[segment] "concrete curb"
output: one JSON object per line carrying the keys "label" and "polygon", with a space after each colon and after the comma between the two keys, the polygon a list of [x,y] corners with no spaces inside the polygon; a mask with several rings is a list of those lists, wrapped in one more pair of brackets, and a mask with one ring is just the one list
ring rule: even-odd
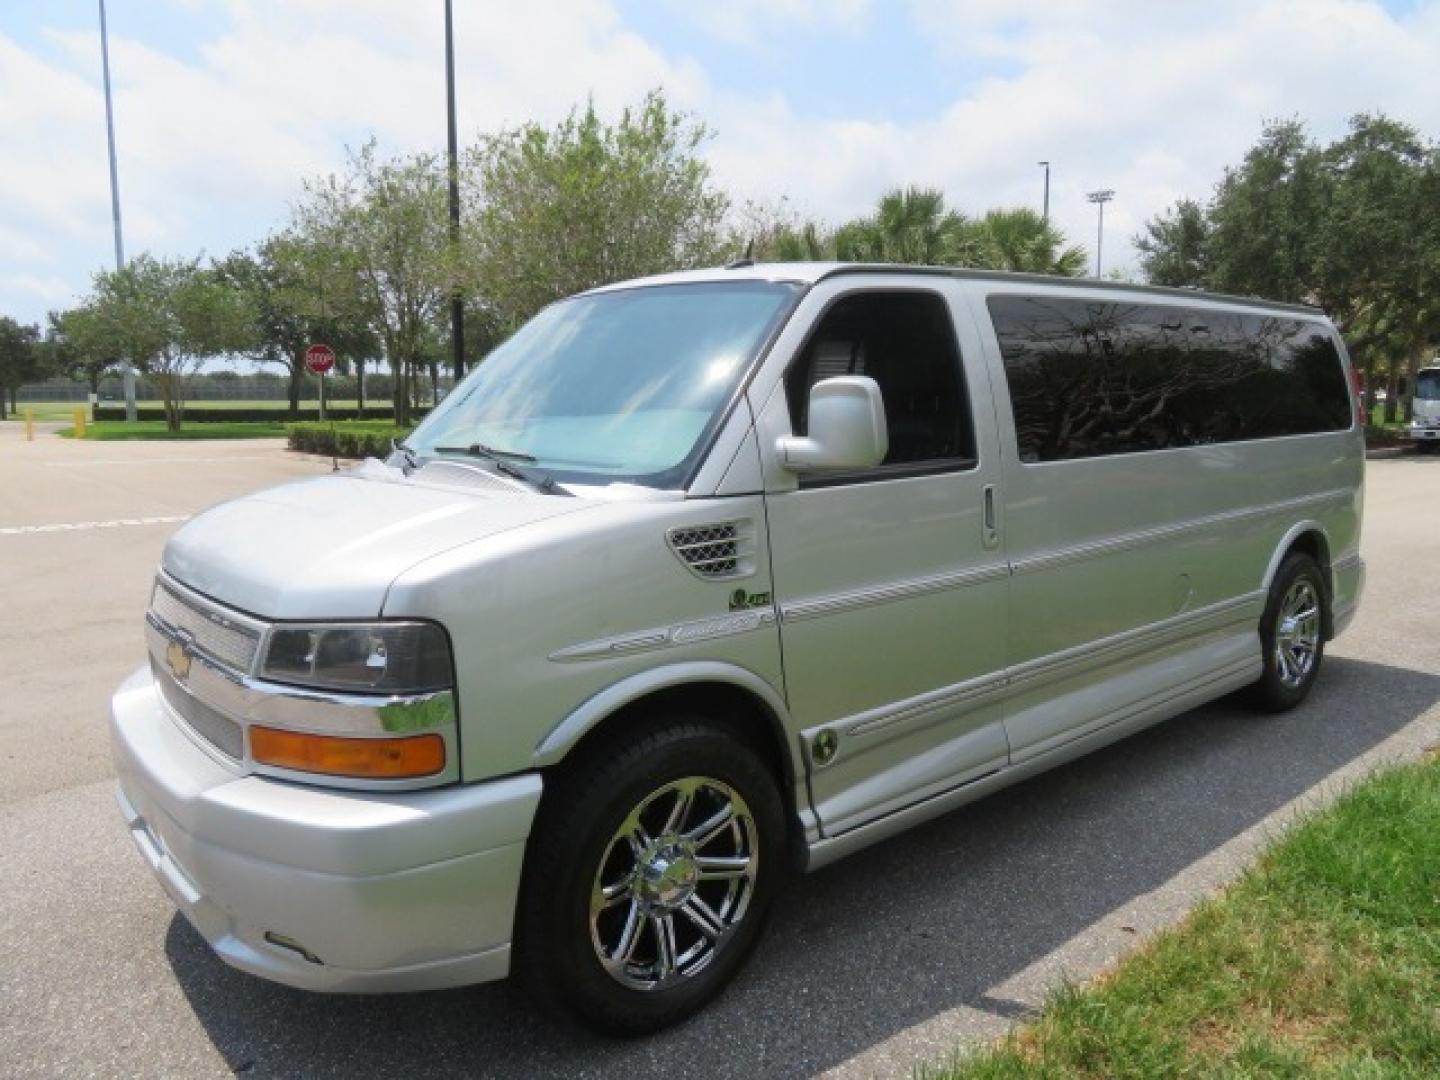
{"label": "concrete curb", "polygon": [[[900,1073],[923,1064],[939,1066],[957,1051],[963,1054],[1001,1037],[1016,1024],[1039,1015],[1050,993],[1066,983],[1090,984],[1160,932],[1182,924],[1199,902],[1218,894],[1252,866],[1257,857],[1303,817],[1326,806],[1377,770],[1422,759],[1440,748],[1440,712],[1432,709],[1187,867],[1155,889],[1115,909],[1032,964],[990,988],[985,999],[1006,1006],[1006,1014],[961,1005],[896,1034],[822,1074],[828,1080],[853,1080]],[[953,1032],[963,1017],[967,1036],[957,1037]]]}

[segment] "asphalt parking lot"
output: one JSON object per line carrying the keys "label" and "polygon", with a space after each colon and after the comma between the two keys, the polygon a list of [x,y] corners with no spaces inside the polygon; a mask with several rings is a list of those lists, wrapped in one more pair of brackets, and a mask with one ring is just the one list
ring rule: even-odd
{"label": "asphalt parking lot", "polygon": [[178,915],[133,850],[114,804],[104,716],[110,689],[141,661],[141,615],[164,540],[188,514],[243,491],[329,469],[329,462],[289,455],[276,443],[71,443],[43,435],[25,444],[17,424],[0,424],[0,657],[0,1074],[8,1076],[627,1076],[902,1075],[966,1042],[993,1036],[1037,1004],[1060,976],[1088,977],[1231,876],[1294,810],[1382,760],[1411,755],[1440,739],[1440,456],[1370,462],[1364,547],[1370,580],[1357,622],[1332,648],[1312,702],[1286,717],[1259,719],[1227,701],[1206,707],[792,883],[779,903],[767,940],[745,974],[717,1005],[684,1026],[642,1042],[607,1042],[543,1019],[507,984],[403,997],[324,997],[275,986],[225,968]]}

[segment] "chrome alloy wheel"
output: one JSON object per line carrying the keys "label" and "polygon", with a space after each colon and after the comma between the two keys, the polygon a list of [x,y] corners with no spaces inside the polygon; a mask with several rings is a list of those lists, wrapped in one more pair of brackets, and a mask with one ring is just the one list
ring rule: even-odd
{"label": "chrome alloy wheel", "polygon": [[1321,634],[1319,597],[1312,581],[1302,576],[1293,582],[1285,594],[1278,612],[1275,635],[1274,662],[1279,681],[1289,689],[1295,689],[1303,683],[1314,667]]}
{"label": "chrome alloy wheel", "polygon": [[705,777],[685,777],[658,788],[639,803],[615,831],[602,856],[592,889],[590,915],[591,942],[603,967],[615,980],[633,989],[654,990],[703,971],[745,916],[754,892],[759,866],[758,832],[751,811],[737,791],[725,783]]}

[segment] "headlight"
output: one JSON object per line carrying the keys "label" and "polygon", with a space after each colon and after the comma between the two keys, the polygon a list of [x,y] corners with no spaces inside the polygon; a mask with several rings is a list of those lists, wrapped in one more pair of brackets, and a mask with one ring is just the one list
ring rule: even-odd
{"label": "headlight", "polygon": [[430,622],[398,622],[280,625],[271,630],[261,671],[262,678],[303,687],[361,692],[418,694],[452,688],[453,683],[451,651],[444,630]]}

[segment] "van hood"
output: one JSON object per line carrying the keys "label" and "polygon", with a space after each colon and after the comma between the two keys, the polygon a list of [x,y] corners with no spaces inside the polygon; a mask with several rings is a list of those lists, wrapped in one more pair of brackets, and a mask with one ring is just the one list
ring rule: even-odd
{"label": "van hood", "polygon": [[469,489],[409,479],[376,463],[376,468],[286,484],[218,505],[192,519],[170,538],[161,561],[165,571],[185,585],[220,602],[267,619],[369,618],[379,616],[390,585],[401,573],[425,559],[465,544],[596,505],[592,500],[534,493],[497,483]]}

